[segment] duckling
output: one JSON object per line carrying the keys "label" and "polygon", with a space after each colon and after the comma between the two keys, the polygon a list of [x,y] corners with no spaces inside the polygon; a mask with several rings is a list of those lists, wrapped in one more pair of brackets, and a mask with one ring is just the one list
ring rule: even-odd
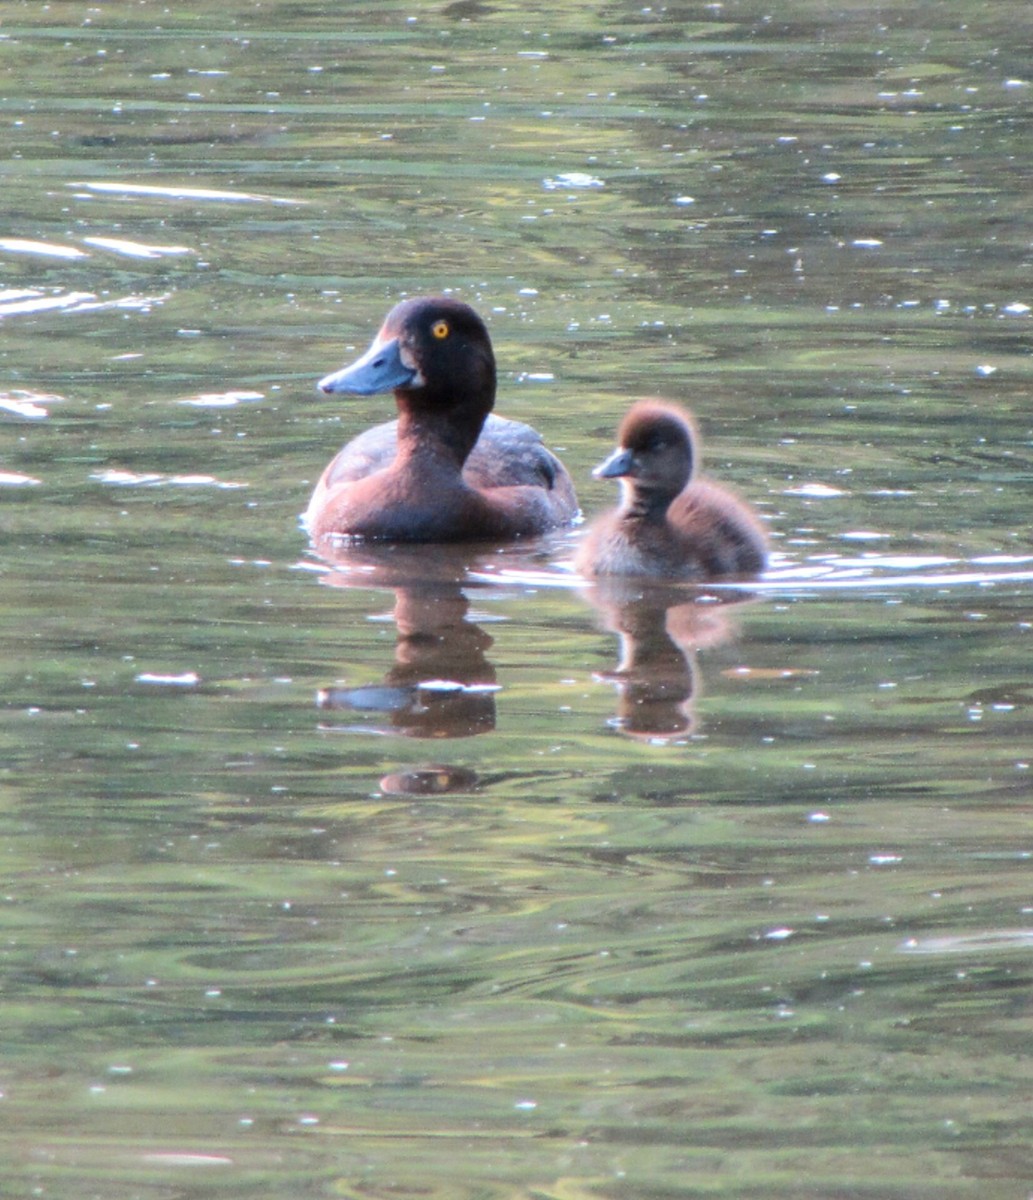
{"label": "duckling", "polygon": [[767,540],[757,517],[743,500],[717,483],[694,475],[697,439],[691,416],[678,406],[656,400],[642,400],[633,405],[620,425],[617,448],[593,473],[596,477],[620,479],[623,493],[620,505],[597,520],[588,530],[574,561],[582,576],[632,576],[671,580],[703,580],[751,577],[763,572],[767,557]]}

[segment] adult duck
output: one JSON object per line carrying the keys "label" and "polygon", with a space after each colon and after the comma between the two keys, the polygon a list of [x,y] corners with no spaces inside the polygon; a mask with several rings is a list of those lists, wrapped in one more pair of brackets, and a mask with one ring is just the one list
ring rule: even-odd
{"label": "adult duck", "polygon": [[754,577],[765,568],[768,542],[756,516],[745,502],[720,484],[694,474],[697,456],[696,432],[689,414],[677,406],[647,399],[633,405],[619,427],[617,449],[592,473],[598,477],[620,479],[623,494],[620,506],[603,515],[588,531],[574,561],[583,576],[632,576],[671,580],[701,580]]}
{"label": "adult duck", "polygon": [[492,415],[496,389],[496,366],[491,341],[483,321],[470,306],[450,297],[423,297],[401,301],[389,313],[369,349],[360,359],[319,381],[322,392],[367,395],[394,391],[399,419],[368,430],[347,444],[323,471],[303,520],[315,540],[331,535],[402,542],[444,542],[507,539],[539,534],[572,521],[579,510],[570,474],[530,426]]}

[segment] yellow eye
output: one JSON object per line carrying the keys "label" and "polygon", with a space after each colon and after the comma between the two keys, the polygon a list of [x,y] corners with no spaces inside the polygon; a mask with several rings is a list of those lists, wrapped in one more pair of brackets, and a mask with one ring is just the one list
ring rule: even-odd
{"label": "yellow eye", "polygon": [[450,333],[450,327],[447,321],[442,319],[435,322],[431,328],[431,333],[435,339],[442,340],[448,337]]}

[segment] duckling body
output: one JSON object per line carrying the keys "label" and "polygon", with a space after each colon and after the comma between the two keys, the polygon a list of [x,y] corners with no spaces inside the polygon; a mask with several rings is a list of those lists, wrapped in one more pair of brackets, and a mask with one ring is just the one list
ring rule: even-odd
{"label": "duckling body", "polygon": [[573,484],[564,466],[530,426],[492,415],[496,384],[495,360],[486,327],[471,307],[448,297],[425,297],[402,302],[390,312],[368,352],[354,363],[320,381],[323,392],[365,395],[394,391],[399,419],[371,428],[347,444],[330,463],[317,484],[304,519],[313,539],[335,534],[404,542],[506,539],[538,534],[572,521],[579,511]]}
{"label": "duckling body", "polygon": [[639,401],[629,411],[619,429],[617,450],[593,472],[599,477],[620,479],[623,493],[620,505],[597,520],[590,528],[574,561],[579,572],[586,576],[632,576],[671,580],[700,580],[753,577],[765,568],[768,542],[757,518],[744,500],[712,480],[693,477],[695,462],[695,431],[689,414],[676,406],[656,401]]}

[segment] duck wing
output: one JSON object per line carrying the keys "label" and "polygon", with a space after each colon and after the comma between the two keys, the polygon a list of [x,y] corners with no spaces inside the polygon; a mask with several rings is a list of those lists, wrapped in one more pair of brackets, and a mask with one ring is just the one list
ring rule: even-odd
{"label": "duck wing", "polygon": [[[464,466],[463,476],[471,486],[480,489],[526,485],[557,493],[556,502],[569,509],[572,517],[578,509],[572,482],[563,464],[544,444],[538,432],[526,424],[493,414],[488,415],[477,442]],[[392,464],[397,452],[397,420],[372,427],[358,435],[341,450],[327,469],[323,484],[328,488],[363,478]]]}

